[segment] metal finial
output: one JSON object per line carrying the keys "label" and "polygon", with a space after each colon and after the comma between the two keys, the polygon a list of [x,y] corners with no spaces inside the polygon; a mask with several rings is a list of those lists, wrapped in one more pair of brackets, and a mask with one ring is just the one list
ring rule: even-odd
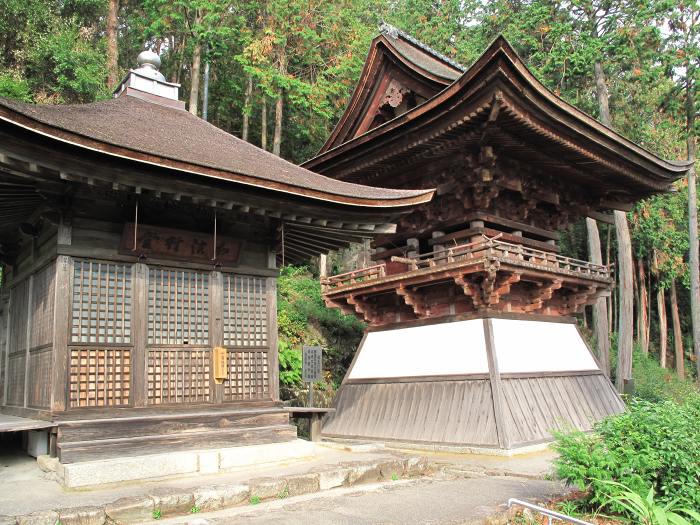
{"label": "metal finial", "polygon": [[140,53],[137,58],[137,62],[139,66],[136,71],[140,74],[147,77],[162,81],[165,81],[165,78],[159,71],[161,64],[160,58],[157,54],[150,50],[145,50]]}

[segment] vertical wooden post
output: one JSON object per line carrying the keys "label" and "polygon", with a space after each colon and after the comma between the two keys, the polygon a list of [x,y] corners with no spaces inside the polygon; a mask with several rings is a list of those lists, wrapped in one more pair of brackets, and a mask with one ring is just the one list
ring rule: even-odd
{"label": "vertical wooden post", "polygon": [[133,407],[144,407],[147,403],[147,349],[148,327],[147,323],[148,307],[148,265],[141,263],[135,263],[132,267],[132,340],[131,369],[130,402]]}
{"label": "vertical wooden post", "polygon": [[[279,368],[278,345],[277,320],[277,277],[268,277],[266,280],[267,323],[268,337],[268,370],[270,394],[273,401],[279,401]],[[268,259],[268,267],[272,269],[276,268],[276,255],[274,251],[270,249]]]}
{"label": "vertical wooden post", "polygon": [[[210,339],[210,344],[212,348],[211,357],[213,360],[213,348],[223,345],[223,275],[219,270],[213,270],[210,276],[209,320],[210,325],[209,329]],[[210,381],[211,402],[216,403],[223,403],[224,399],[224,383],[218,384],[214,381],[214,367],[212,362],[210,368],[211,372]]]}
{"label": "vertical wooden post", "polygon": [[68,402],[68,391],[70,356],[69,348],[71,320],[72,316],[73,270],[74,264],[71,256],[59,255],[56,260],[55,291],[53,335],[51,403],[51,412],[61,412],[66,410]]}
{"label": "vertical wooden post", "polygon": [[31,345],[33,318],[33,302],[34,274],[32,274],[28,277],[27,308],[26,343],[25,359],[24,382],[23,405],[26,409],[28,405],[29,377],[30,360],[31,356],[30,351]]}
{"label": "vertical wooden post", "polygon": [[493,332],[492,319],[486,317],[483,321],[484,334],[487,358],[488,362],[494,414],[499,445],[503,449],[510,449],[510,438],[505,420],[505,403],[503,396],[500,373],[499,371]]}
{"label": "vertical wooden post", "polygon": [[8,376],[10,344],[10,331],[11,323],[10,325],[11,311],[11,296],[8,292],[5,308],[6,308],[5,313],[6,318],[5,321],[5,332],[3,336],[5,340],[5,347],[3,359],[4,359],[4,369],[3,367],[4,380],[3,384],[4,386],[2,394],[3,398],[3,405],[7,405],[8,383]]}

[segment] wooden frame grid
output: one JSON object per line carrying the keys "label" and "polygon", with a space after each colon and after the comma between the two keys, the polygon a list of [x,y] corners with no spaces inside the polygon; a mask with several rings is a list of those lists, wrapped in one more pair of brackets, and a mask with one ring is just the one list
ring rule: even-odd
{"label": "wooden frame grid", "polygon": [[152,348],[148,349],[147,376],[147,398],[149,404],[195,403],[210,402],[210,364],[211,360],[209,348]]}
{"label": "wooden frame grid", "polygon": [[81,407],[125,406],[129,404],[129,397],[131,373],[131,348],[125,347],[113,346],[109,347],[70,347],[70,380],[69,403],[70,408]]}
{"label": "wooden frame grid", "polygon": [[270,398],[270,391],[268,361],[268,350],[250,350],[228,349],[228,378],[225,382],[224,400],[228,401],[249,400],[258,400]]}
{"label": "wooden frame grid", "polygon": [[209,345],[209,274],[204,272],[156,267],[149,267],[148,288],[148,345]]}
{"label": "wooden frame grid", "polygon": [[127,344],[131,342],[131,265],[126,264],[81,260],[75,260],[74,265],[71,343],[76,344]]}
{"label": "wooden frame grid", "polygon": [[268,346],[268,307],[266,278],[246,275],[223,274],[224,284],[224,346],[239,347],[263,348]]}

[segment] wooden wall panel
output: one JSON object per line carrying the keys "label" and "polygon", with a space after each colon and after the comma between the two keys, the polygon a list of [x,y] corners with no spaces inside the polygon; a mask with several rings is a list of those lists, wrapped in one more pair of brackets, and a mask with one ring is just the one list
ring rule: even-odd
{"label": "wooden wall panel", "polygon": [[268,343],[268,302],[266,290],[267,286],[266,279],[262,277],[228,274],[224,274],[224,345],[231,347],[266,347]]}
{"label": "wooden wall panel", "polygon": [[131,265],[81,260],[76,260],[74,266],[71,344],[129,344],[131,339]]}
{"label": "wooden wall panel", "polygon": [[505,422],[513,445],[522,444],[550,439],[552,431],[569,429],[590,430],[595,422],[606,416],[624,411],[624,405],[602,373],[597,375],[576,375],[545,377],[505,378],[501,380],[505,402]]}
{"label": "wooden wall panel", "polygon": [[209,273],[152,267],[149,269],[148,288],[148,335],[147,344],[152,345],[209,345]]}
{"label": "wooden wall panel", "polygon": [[27,406],[34,408],[46,409],[50,407],[52,382],[52,347],[48,346],[38,350],[31,350],[29,354],[29,361],[27,391]]}
{"label": "wooden wall panel", "polygon": [[91,407],[126,406],[129,402],[131,352],[130,348],[108,347],[71,347],[70,352],[70,364],[69,407]]}
{"label": "wooden wall panel", "polygon": [[168,349],[160,348],[148,350],[147,377],[148,404],[197,403],[210,402],[210,349]]}
{"label": "wooden wall panel", "polygon": [[242,351],[228,349],[228,378],[224,383],[225,387],[224,398],[227,401],[250,400],[268,399],[271,395],[269,378],[268,357],[268,352],[264,350],[258,351]]}
{"label": "wooden wall panel", "polygon": [[52,262],[37,272],[34,276],[34,280],[32,290],[32,327],[30,335],[30,348],[33,349],[50,346],[53,340],[54,316],[55,290],[55,276],[56,270],[55,263]]}
{"label": "wooden wall panel", "polygon": [[355,437],[410,442],[496,447],[498,443],[489,380],[458,380],[447,381],[404,382],[360,384],[346,383],[338,393],[335,404],[337,412],[328,416],[323,422],[323,435],[351,438]]}
{"label": "wooden wall panel", "polygon": [[7,351],[8,329],[9,305],[9,295],[4,295],[0,297],[0,404],[5,404],[5,390],[7,371]]}
{"label": "wooden wall panel", "polygon": [[7,385],[7,397],[6,404],[14,406],[24,406],[25,370],[26,356],[25,352],[9,354],[8,362]]}

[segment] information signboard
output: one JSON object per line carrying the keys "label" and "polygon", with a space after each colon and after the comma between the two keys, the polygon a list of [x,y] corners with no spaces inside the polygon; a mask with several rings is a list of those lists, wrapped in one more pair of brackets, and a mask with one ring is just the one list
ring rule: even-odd
{"label": "information signboard", "polygon": [[303,346],[302,357],[302,380],[305,382],[314,382],[322,380],[322,347],[318,346]]}

